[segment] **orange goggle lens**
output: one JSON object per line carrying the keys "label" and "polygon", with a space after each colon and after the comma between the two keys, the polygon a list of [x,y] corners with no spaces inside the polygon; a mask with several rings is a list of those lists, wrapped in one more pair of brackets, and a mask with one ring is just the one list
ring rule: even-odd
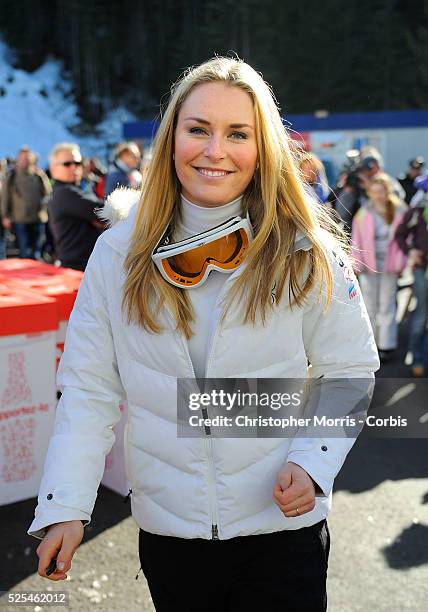
{"label": "orange goggle lens", "polygon": [[198,284],[203,278],[207,268],[210,264],[220,270],[230,271],[236,269],[242,262],[246,251],[249,245],[248,235],[244,229],[240,228],[232,233],[204,245],[196,247],[187,251],[162,260],[161,264],[166,275],[172,280],[185,286],[192,286]]}

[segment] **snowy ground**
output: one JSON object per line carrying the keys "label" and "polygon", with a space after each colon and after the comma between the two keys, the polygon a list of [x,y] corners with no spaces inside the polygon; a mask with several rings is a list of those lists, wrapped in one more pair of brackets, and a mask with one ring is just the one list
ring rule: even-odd
{"label": "snowy ground", "polygon": [[49,152],[56,143],[65,141],[78,142],[84,155],[98,155],[105,157],[110,148],[122,139],[122,122],[137,120],[134,115],[121,107],[110,112],[96,128],[93,135],[78,137],[69,130],[78,125],[80,121],[78,110],[72,95],[72,83],[65,73],[61,62],[51,58],[32,74],[13,67],[13,52],[0,39],[0,158],[14,157],[22,145],[26,144],[40,155],[40,165],[46,166]]}

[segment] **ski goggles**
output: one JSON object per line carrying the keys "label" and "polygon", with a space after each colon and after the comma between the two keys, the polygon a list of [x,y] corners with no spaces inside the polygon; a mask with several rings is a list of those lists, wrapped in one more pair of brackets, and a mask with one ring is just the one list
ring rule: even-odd
{"label": "ski goggles", "polygon": [[235,217],[216,227],[187,239],[174,243],[169,243],[169,227],[152,253],[152,259],[165,280],[175,286],[186,288],[198,287],[205,282],[212,269],[224,273],[230,273],[237,269],[241,264],[253,238],[252,228],[247,214],[247,218]]}

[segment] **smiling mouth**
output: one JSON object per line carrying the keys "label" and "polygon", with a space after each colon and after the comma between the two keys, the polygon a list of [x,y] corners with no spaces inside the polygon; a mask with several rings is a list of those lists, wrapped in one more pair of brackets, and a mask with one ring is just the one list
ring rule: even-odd
{"label": "smiling mouth", "polygon": [[231,171],[223,170],[216,170],[204,168],[196,167],[195,168],[196,171],[203,176],[204,176],[212,178],[220,178],[225,177],[232,173]]}

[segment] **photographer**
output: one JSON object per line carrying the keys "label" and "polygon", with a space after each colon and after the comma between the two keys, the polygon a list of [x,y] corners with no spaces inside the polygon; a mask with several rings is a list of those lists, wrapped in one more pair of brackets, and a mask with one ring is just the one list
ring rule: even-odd
{"label": "photographer", "polygon": [[366,193],[363,188],[361,178],[358,173],[359,159],[359,151],[352,149],[346,153],[347,160],[344,165],[337,184],[332,192],[335,196],[331,203],[339,218],[339,221],[345,230],[350,234],[352,225],[352,219],[360,207],[362,199],[366,197]]}

